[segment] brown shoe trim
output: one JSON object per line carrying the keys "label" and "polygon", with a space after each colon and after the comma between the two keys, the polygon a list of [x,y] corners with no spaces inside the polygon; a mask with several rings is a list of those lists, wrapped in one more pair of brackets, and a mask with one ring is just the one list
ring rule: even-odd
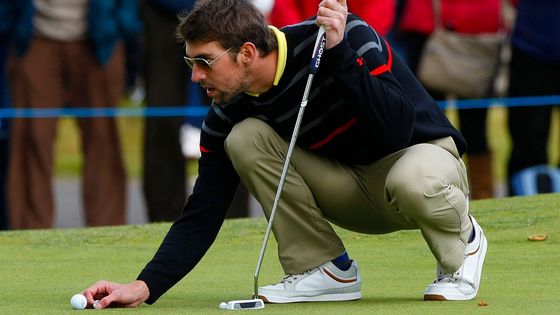
{"label": "brown shoe trim", "polygon": [[425,295],[424,296],[424,301],[447,301],[447,299],[443,296],[441,295],[427,294]]}
{"label": "brown shoe trim", "polygon": [[262,300],[263,300],[264,303],[273,303],[271,302],[264,296],[262,295],[257,296]]}
{"label": "brown shoe trim", "polygon": [[323,271],[330,277],[334,280],[339,282],[342,283],[351,283],[356,281],[357,279],[358,278],[344,279],[340,278],[335,275],[328,270],[327,268],[323,268]]}
{"label": "brown shoe trim", "polygon": [[467,253],[468,256],[472,256],[476,254],[480,249],[481,245],[480,247],[481,244],[479,243],[476,249],[472,251]]}

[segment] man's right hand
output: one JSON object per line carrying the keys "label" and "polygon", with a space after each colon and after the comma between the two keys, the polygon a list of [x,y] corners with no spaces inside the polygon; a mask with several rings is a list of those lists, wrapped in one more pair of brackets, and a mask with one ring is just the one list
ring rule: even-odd
{"label": "man's right hand", "polygon": [[329,49],[339,44],[343,40],[345,33],[346,22],[348,14],[348,10],[346,0],[324,0],[320,2],[317,14],[317,24],[324,27],[326,31],[326,48]]}
{"label": "man's right hand", "polygon": [[89,306],[93,306],[94,300],[99,300],[97,308],[116,307],[137,307],[149,298],[149,289],[145,282],[138,280],[132,282],[128,284],[122,284],[101,280],[96,283],[85,290],[83,294],[86,298]]}

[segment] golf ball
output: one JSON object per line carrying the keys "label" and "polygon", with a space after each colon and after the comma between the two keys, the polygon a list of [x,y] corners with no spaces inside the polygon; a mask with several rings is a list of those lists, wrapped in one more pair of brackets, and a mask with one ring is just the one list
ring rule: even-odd
{"label": "golf ball", "polygon": [[227,309],[228,305],[226,302],[221,302],[219,306],[220,309]]}
{"label": "golf ball", "polygon": [[93,307],[96,309],[101,309],[102,306],[101,305],[99,301],[100,300],[95,300],[93,304]]}
{"label": "golf ball", "polygon": [[87,304],[87,300],[85,296],[81,294],[76,294],[72,296],[70,303],[73,309],[79,310],[84,309],[86,308]]}

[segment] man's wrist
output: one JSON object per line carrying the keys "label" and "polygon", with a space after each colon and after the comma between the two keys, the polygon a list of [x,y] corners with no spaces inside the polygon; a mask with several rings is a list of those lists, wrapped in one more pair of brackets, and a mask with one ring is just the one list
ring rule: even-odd
{"label": "man's wrist", "polygon": [[132,287],[133,285],[134,290],[139,298],[142,302],[146,301],[149,297],[150,295],[149,288],[145,282],[141,280],[136,280],[131,283]]}

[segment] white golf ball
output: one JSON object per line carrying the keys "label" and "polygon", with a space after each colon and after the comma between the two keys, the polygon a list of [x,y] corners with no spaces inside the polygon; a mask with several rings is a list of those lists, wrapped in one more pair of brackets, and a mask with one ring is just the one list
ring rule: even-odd
{"label": "white golf ball", "polygon": [[70,303],[73,309],[79,310],[84,309],[86,308],[87,304],[87,300],[85,296],[81,294],[76,294],[72,296]]}
{"label": "white golf ball", "polygon": [[219,306],[220,309],[227,309],[228,305],[226,302],[221,302]]}

